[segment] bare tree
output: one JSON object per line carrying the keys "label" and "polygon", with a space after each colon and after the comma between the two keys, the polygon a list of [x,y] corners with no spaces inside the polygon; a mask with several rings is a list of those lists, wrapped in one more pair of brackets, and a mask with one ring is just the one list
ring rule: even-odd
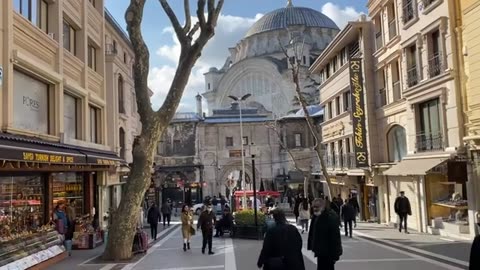
{"label": "bare tree", "polygon": [[123,260],[131,258],[132,252],[132,245],[136,227],[144,195],[150,183],[155,152],[159,140],[164,131],[168,126],[177,109],[192,70],[206,44],[214,35],[217,22],[224,0],[197,0],[197,6],[196,15],[199,22],[192,24],[189,1],[184,0],[184,8],[185,22],[182,26],[167,0],[159,0],[161,5],[172,25],[181,46],[181,51],[176,72],[163,105],[156,111],[152,110],[148,92],[147,80],[149,72],[149,51],[143,38],[141,28],[146,0],[131,0],[125,14],[127,29],[135,53],[134,75],[135,91],[140,118],[142,125],[141,134],[135,139],[133,147],[133,163],[129,177],[124,187],[125,191],[118,208],[113,214],[107,245],[103,255],[105,260]]}
{"label": "bare tree", "polygon": [[315,123],[308,109],[308,103],[302,91],[302,88],[299,77],[301,68],[301,60],[303,53],[304,40],[300,40],[298,39],[292,39],[290,43],[293,47],[293,55],[289,55],[287,49],[280,43],[283,52],[289,62],[292,75],[292,80],[294,84],[296,96],[296,101],[300,104],[302,111],[303,109],[305,119],[307,123],[307,126],[312,135],[314,139],[314,144],[312,148],[314,150],[319,161],[321,171],[327,183],[328,189],[327,193],[330,199],[332,199],[332,186],[330,178],[327,172],[326,166],[323,157],[323,151],[321,141],[321,135],[318,129],[316,128]]}

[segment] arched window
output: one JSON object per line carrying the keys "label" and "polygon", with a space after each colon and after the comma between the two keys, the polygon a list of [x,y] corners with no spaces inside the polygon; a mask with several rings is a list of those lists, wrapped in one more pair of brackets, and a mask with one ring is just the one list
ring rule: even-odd
{"label": "arched window", "polygon": [[118,81],[118,101],[119,113],[125,113],[124,98],[124,89],[123,84],[124,86],[123,77],[120,75],[119,74]]}
{"label": "arched window", "polygon": [[125,151],[126,153],[125,144],[125,133],[122,127],[121,129],[120,127],[119,132],[119,139],[120,153],[120,157],[123,159],[125,159]]}
{"label": "arched window", "polygon": [[390,129],[387,135],[389,157],[389,161],[393,162],[397,162],[400,161],[406,156],[407,152],[406,133],[405,129],[402,126],[396,125]]}

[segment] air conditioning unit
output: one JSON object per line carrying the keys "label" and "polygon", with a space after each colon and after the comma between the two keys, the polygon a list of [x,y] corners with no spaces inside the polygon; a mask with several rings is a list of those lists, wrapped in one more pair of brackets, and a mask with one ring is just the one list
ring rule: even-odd
{"label": "air conditioning unit", "polygon": [[55,39],[55,33],[48,33],[48,36],[53,39]]}

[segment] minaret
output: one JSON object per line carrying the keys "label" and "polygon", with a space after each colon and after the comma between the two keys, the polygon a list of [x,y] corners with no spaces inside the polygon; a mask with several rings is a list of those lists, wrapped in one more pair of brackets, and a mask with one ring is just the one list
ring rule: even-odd
{"label": "minaret", "polygon": [[293,5],[292,0],[288,0],[287,3],[287,9],[289,7],[293,7]]}
{"label": "minaret", "polygon": [[196,103],[197,115],[201,118],[203,117],[202,100],[202,96],[198,93],[196,96]]}

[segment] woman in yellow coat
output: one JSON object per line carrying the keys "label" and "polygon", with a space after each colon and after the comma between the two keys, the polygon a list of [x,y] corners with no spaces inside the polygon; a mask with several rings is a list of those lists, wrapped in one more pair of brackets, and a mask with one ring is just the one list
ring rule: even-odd
{"label": "woman in yellow coat", "polygon": [[182,224],[182,233],[184,242],[183,245],[183,250],[185,251],[190,250],[190,240],[192,235],[193,225],[193,215],[190,209],[186,204],[182,208],[181,220]]}

